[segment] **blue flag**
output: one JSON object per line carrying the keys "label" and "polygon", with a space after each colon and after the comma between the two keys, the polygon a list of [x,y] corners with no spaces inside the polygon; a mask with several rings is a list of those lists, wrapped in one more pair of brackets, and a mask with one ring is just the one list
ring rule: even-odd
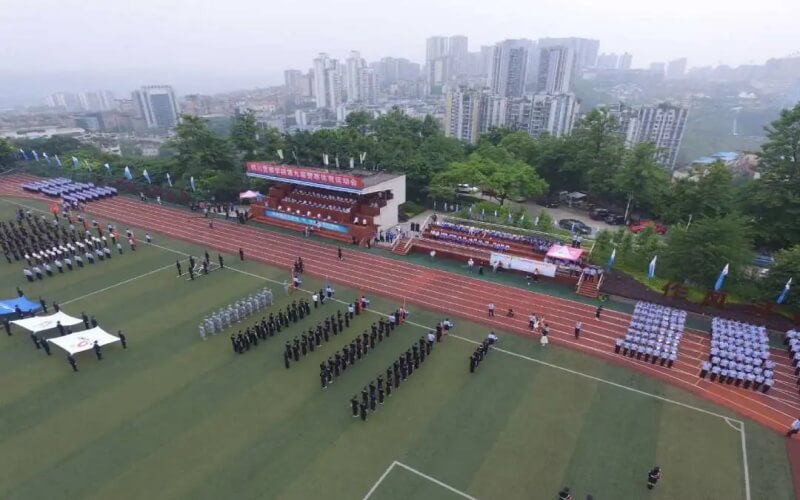
{"label": "blue flag", "polygon": [[73,156],[72,155],[71,159],[73,166],[75,169],[79,169],[80,167],[80,163],[77,157]]}
{"label": "blue flag", "polygon": [[28,161],[29,159],[28,155],[25,152],[21,147],[19,150],[19,151],[22,156],[23,160]]}
{"label": "blue flag", "polygon": [[32,150],[33,158],[34,156],[35,161],[39,162],[40,161],[39,158],[38,153],[34,150]]}
{"label": "blue flag", "polygon": [[128,180],[132,180],[133,178],[129,167],[127,165],[124,169],[124,177]]}
{"label": "blue flag", "polygon": [[166,178],[168,183],[170,187],[174,187],[173,186],[170,175],[169,173],[166,173]]}
{"label": "blue flag", "polygon": [[610,271],[612,268],[615,260],[616,252],[616,248],[614,248],[610,256],[607,266],[607,270]]}
{"label": "blue flag", "polygon": [[657,260],[657,256],[654,256],[648,266],[648,279],[650,279],[654,278],[656,267]]}
{"label": "blue flag", "polygon": [[723,286],[725,277],[728,275],[729,271],[729,264],[726,264],[724,268],[722,270],[714,286],[714,291],[719,291],[722,287]]}
{"label": "blue flag", "polygon": [[196,191],[195,181],[193,176],[191,177],[190,178],[190,185],[193,192]]}
{"label": "blue flag", "polygon": [[148,184],[151,184],[151,179],[149,175],[149,174],[146,169],[144,169],[143,174],[144,178],[147,180]]}
{"label": "blue flag", "polygon": [[58,156],[59,155],[55,155],[55,160],[58,167],[61,168],[63,167],[62,163]]}
{"label": "blue flag", "polygon": [[780,305],[784,302],[787,296],[791,286],[792,280],[792,278],[789,278],[789,279],[785,285],[783,290],[777,299],[776,303]]}

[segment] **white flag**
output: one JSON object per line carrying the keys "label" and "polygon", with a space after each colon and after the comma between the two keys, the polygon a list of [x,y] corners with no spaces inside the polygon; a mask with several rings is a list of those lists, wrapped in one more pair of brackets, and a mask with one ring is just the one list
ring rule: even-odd
{"label": "white flag", "polygon": [[285,159],[284,158],[283,152],[282,149],[278,149],[277,152],[278,155],[281,160]]}

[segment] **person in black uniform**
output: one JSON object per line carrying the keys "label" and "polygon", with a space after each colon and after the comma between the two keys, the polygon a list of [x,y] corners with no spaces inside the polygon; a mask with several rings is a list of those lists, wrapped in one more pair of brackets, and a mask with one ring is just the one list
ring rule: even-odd
{"label": "person in black uniform", "polygon": [[287,369],[291,368],[290,367],[290,355],[289,351],[285,351],[284,350],[283,355],[285,367]]}
{"label": "person in black uniform", "polygon": [[366,421],[367,417],[367,406],[363,401],[359,406],[360,417],[362,421]]}
{"label": "person in black uniform", "polygon": [[118,336],[124,349],[128,348],[127,347],[127,339],[125,335],[121,330],[118,331]]}
{"label": "person in black uniform", "polygon": [[661,477],[661,468],[658,466],[654,466],[648,473],[647,485],[647,489],[650,490],[654,489],[657,483]]}
{"label": "person in black uniform", "polygon": [[179,278],[182,274],[182,267],[180,261],[180,259],[176,259],[176,262],[177,274]]}
{"label": "person in black uniform", "polygon": [[328,375],[324,364],[325,363],[321,364],[320,375],[320,379],[321,385],[323,390],[327,389],[328,379]]}
{"label": "person in black uniform", "polygon": [[49,343],[47,340],[48,339],[42,339],[40,342],[42,347],[48,356],[52,355],[51,354]]}
{"label": "person in black uniform", "polygon": [[470,355],[469,362],[469,367],[470,373],[474,373],[477,364],[476,359],[476,353],[475,355],[474,353]]}
{"label": "person in black uniform", "polygon": [[98,342],[96,340],[93,345],[93,349],[95,353],[98,360],[102,360],[102,355],[101,348]]}
{"label": "person in black uniform", "polygon": [[239,251],[240,260],[243,261],[245,260],[243,248],[241,248],[240,246]]}
{"label": "person in black uniform", "polygon": [[37,350],[40,349],[41,349],[40,341],[36,333],[32,332],[30,334],[31,339],[33,342]]}
{"label": "person in black uniform", "polygon": [[85,329],[89,329],[89,319],[85,312],[81,312],[81,317],[85,326]]}
{"label": "person in black uniform", "polygon": [[365,407],[368,403],[369,394],[367,388],[366,386],[362,388],[361,395],[361,402]]}
{"label": "person in black uniform", "polygon": [[292,353],[294,361],[297,362],[299,361],[300,352],[299,341],[296,337],[292,346]]}
{"label": "person in black uniform", "polygon": [[40,296],[39,301],[44,313],[46,314],[48,313],[48,309],[46,301]]}
{"label": "person in black uniform", "polygon": [[224,261],[222,256],[220,255],[222,254],[218,254],[218,260],[220,267],[220,268],[224,268]]}
{"label": "person in black uniform", "polygon": [[3,317],[2,320],[3,327],[5,331],[7,336],[12,336],[12,334],[9,320],[5,317]]}
{"label": "person in black uniform", "polygon": [[351,405],[352,416],[355,418],[359,418],[359,405],[356,396],[352,397],[350,401]]}
{"label": "person in black uniform", "polygon": [[54,301],[53,300],[52,305],[55,313],[61,312],[60,311],[60,307],[58,303]]}
{"label": "person in black uniform", "polygon": [[78,372],[78,369],[76,361],[73,355],[68,353],[66,357],[68,362],[72,368],[74,372]]}
{"label": "person in black uniform", "polygon": [[370,396],[370,402],[369,400],[370,406],[370,410],[371,412],[375,412],[376,410],[376,404],[377,402],[376,397],[374,393],[373,392]]}
{"label": "person in black uniform", "polygon": [[238,347],[235,335],[231,333],[231,337],[230,337],[233,350],[238,353]]}
{"label": "person in black uniform", "polygon": [[346,314],[344,319],[345,325],[345,327],[349,328],[350,324],[350,319],[349,314]]}

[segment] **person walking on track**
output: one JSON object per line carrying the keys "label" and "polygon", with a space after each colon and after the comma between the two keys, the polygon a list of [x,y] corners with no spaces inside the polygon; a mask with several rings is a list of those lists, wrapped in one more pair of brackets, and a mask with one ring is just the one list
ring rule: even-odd
{"label": "person walking on track", "polygon": [[493,303],[489,303],[491,304],[488,304],[488,316],[493,318],[495,310],[495,306]]}
{"label": "person walking on track", "polygon": [[239,251],[240,260],[243,261],[245,260],[244,253],[243,249],[240,246]]}
{"label": "person walking on track", "polygon": [[603,306],[601,305],[597,307],[595,315],[596,319],[601,319],[601,314],[603,310]]}
{"label": "person walking on track", "polygon": [[339,260],[342,260],[343,258],[343,253],[341,247],[337,247],[337,255]]}

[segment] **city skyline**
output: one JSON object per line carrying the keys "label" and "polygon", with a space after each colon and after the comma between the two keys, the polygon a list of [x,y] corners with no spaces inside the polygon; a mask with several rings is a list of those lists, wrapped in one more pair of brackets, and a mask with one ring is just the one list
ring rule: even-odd
{"label": "city skyline", "polygon": [[[0,98],[5,104],[38,95],[100,87],[122,92],[148,81],[170,82],[180,93],[211,92],[281,84],[284,68],[308,69],[309,62],[321,51],[343,61],[353,49],[369,62],[386,57],[405,58],[424,65],[427,37],[466,35],[472,53],[505,39],[523,38],[576,37],[599,39],[601,53],[633,53],[634,68],[644,68],[655,62],[667,62],[689,55],[691,67],[722,64],[764,63],[768,58],[785,56],[800,50],[800,37],[788,27],[766,22],[779,11],[784,17],[800,11],[800,7],[786,0],[767,0],[740,12],[714,2],[709,5],[678,0],[666,14],[653,7],[623,0],[611,0],[598,4],[580,0],[563,5],[549,5],[546,12],[516,0],[503,0],[489,4],[470,0],[456,8],[449,4],[429,4],[411,0],[389,15],[362,0],[346,0],[343,5],[316,4],[307,11],[337,27],[336,34],[306,30],[298,38],[296,23],[272,23],[264,30],[264,20],[295,16],[289,5],[226,3],[224,8],[202,2],[186,9],[181,1],[168,5],[159,3],[154,17],[155,0],[145,0],[122,9],[94,1],[83,2],[79,8],[50,0],[27,1],[8,0],[0,26],[0,56],[5,64],[0,76]],[[73,25],[84,25],[94,19],[92,30],[70,30],[70,37],[60,37],[57,51],[41,33],[56,33]],[[747,25],[747,41],[733,35]],[[63,82],[59,89],[54,77]]]}

